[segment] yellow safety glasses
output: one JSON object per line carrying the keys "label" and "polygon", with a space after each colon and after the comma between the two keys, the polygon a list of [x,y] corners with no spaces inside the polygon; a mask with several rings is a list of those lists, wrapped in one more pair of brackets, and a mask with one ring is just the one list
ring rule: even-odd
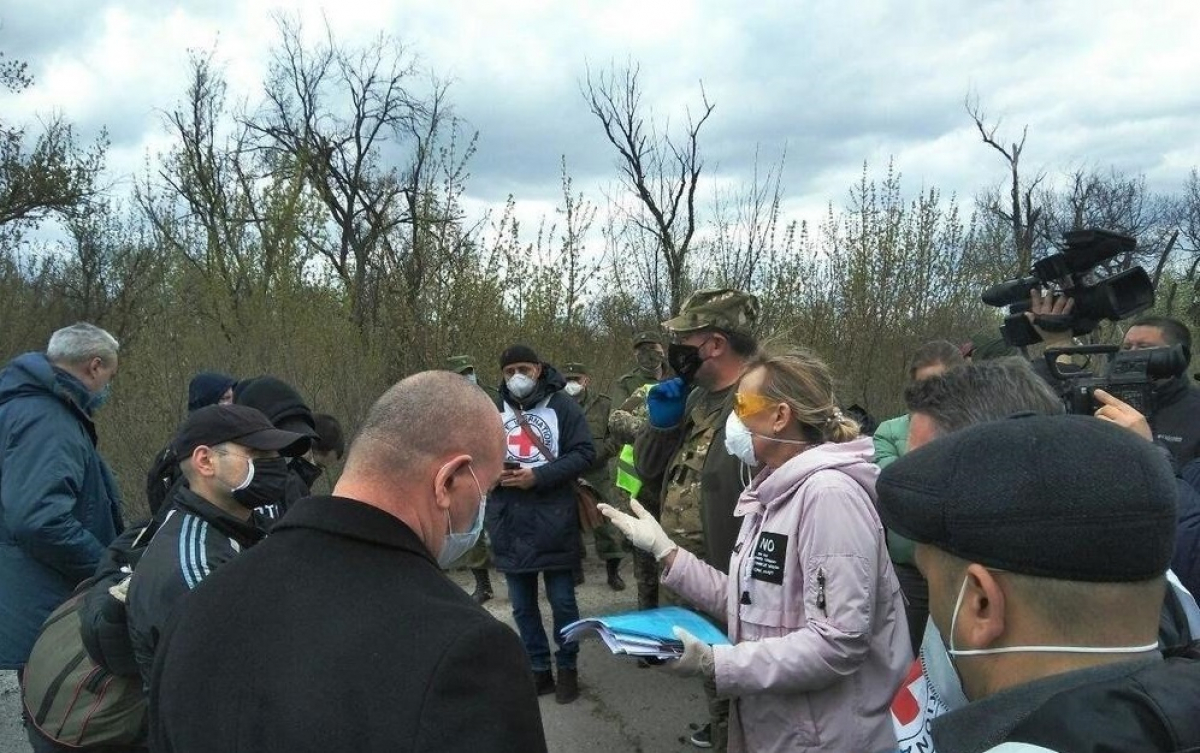
{"label": "yellow safety glasses", "polygon": [[734,412],[739,418],[743,419],[756,414],[776,404],[776,402],[764,396],[752,393],[736,392],[734,398]]}

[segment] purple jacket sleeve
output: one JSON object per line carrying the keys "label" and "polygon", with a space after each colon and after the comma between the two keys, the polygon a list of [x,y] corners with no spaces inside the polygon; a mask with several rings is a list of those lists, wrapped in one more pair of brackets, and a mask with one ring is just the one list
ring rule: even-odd
{"label": "purple jacket sleeve", "polygon": [[684,549],[678,547],[671,567],[663,572],[661,582],[678,593],[696,607],[724,622],[727,618],[728,575],[715,568]]}
{"label": "purple jacket sleeve", "polygon": [[[714,647],[717,690],[721,696],[738,696],[766,691],[779,692],[809,692],[819,690],[854,672],[866,658],[871,644],[873,610],[876,599],[876,574],[879,569],[880,533],[873,527],[868,497],[849,480],[810,491],[802,487],[798,494],[813,494],[797,531],[797,545],[803,571],[805,624],[797,630],[778,637]],[[825,609],[818,607],[816,581],[820,573],[825,581]]]}

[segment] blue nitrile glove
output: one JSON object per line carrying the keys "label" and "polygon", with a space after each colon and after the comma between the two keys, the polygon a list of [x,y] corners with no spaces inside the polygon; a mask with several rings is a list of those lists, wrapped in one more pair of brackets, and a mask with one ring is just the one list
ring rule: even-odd
{"label": "blue nitrile glove", "polygon": [[648,391],[646,401],[650,424],[654,427],[660,429],[669,429],[679,425],[683,417],[686,401],[687,391],[681,378],[677,377],[657,384]]}

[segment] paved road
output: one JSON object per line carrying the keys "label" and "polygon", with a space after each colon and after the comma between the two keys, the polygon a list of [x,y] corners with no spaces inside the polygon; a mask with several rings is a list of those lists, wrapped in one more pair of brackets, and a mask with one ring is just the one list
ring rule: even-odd
{"label": "paved road", "polygon": [[[665,753],[696,750],[685,739],[689,723],[702,721],[706,709],[701,687],[697,680],[681,680],[654,669],[639,669],[631,659],[611,656],[598,640],[584,641],[580,658],[581,699],[567,706],[556,705],[553,696],[542,697],[540,702],[549,750],[553,753]],[[592,557],[586,563],[587,582],[577,592],[582,617],[634,608],[636,604],[629,560],[623,560],[622,572],[630,587],[621,593],[611,591],[604,582],[604,566]],[[13,672],[0,672],[0,753],[31,753],[19,720],[19,697]],[[485,606],[505,623],[513,624],[502,577],[493,578],[498,597]],[[466,573],[453,573],[454,580],[469,590],[470,576]],[[549,619],[549,607],[543,600],[545,617]]]}

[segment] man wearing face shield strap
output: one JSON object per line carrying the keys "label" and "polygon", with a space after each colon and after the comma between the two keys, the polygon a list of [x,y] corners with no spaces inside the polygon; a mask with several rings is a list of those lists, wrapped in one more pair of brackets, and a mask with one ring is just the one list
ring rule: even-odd
{"label": "man wearing face shield strap", "polygon": [[281,453],[296,457],[309,449],[308,437],[274,428],[261,412],[244,406],[216,405],[195,410],[181,426],[171,445],[187,483],[175,486],[167,515],[150,542],[129,583],[127,607],[130,637],[143,679],[147,686],[160,634],[178,603],[212,572],[264,537],[266,520],[252,512],[265,501],[280,499],[288,480],[287,464]]}
{"label": "man wearing face shield strap", "polygon": [[939,753],[1030,751],[1183,751],[1200,746],[1200,728],[1194,713],[1200,706],[1200,670],[1195,645],[1165,659],[1156,641],[1168,567],[1174,548],[1178,488],[1168,462],[1150,443],[1119,427],[1091,417],[1026,415],[979,424],[917,449],[884,470],[877,484],[883,522],[916,542],[916,562],[929,582],[931,618],[947,649],[969,703],[932,720],[933,741]]}
{"label": "man wearing face shield strap", "polygon": [[[422,372],[397,383],[372,406],[353,441],[333,495],[301,499],[263,542],[218,572],[189,598],[165,635],[151,685],[151,749],[181,753],[242,750],[263,753],[384,753],[492,753],[547,750],[532,678],[517,635],[475,603],[439,567],[469,548],[479,533],[485,508],[483,497],[501,475],[505,438],[495,407],[481,391],[450,372]],[[222,692],[196,692],[200,686]]]}
{"label": "man wearing face shield strap", "polygon": [[[650,427],[635,441],[636,472],[645,487],[661,490],[661,525],[679,546],[719,570],[726,572],[741,523],[733,514],[739,496],[751,478],[751,469],[725,451],[725,425],[733,407],[734,387],[758,347],[754,335],[760,309],[757,297],[732,289],[699,290],[686,300],[677,316],[663,324],[674,340],[668,349],[668,363],[677,376],[653,386],[646,396]],[[709,679],[705,684],[711,719],[691,738],[694,745],[724,750],[727,729],[728,701],[717,698],[715,684]]]}

